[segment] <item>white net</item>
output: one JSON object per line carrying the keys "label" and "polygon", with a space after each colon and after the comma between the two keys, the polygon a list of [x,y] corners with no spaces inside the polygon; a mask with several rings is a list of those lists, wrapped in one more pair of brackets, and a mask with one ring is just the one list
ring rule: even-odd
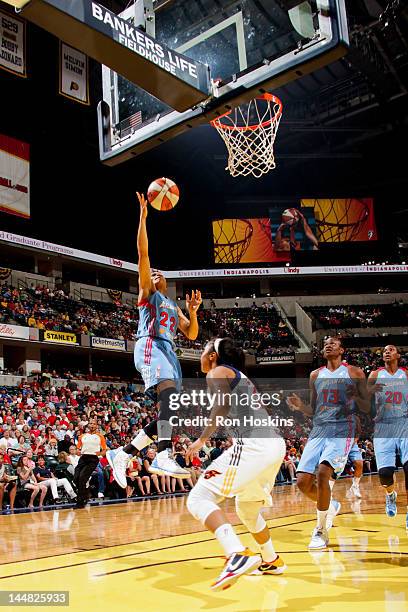
{"label": "white net", "polygon": [[282,103],[277,97],[266,93],[239,107],[210,122],[215,127],[225,142],[228,152],[228,164],[226,168],[233,177],[252,175],[258,178],[275,168],[274,144],[282,113]]}

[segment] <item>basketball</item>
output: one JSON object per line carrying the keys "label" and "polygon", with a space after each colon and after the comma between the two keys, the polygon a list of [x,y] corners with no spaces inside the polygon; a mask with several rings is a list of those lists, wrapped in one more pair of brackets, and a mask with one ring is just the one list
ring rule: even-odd
{"label": "basketball", "polygon": [[179,189],[175,182],[165,177],[154,180],[150,185],[147,192],[148,201],[157,211],[167,211],[173,209],[179,201]]}
{"label": "basketball", "polygon": [[282,214],[282,222],[287,225],[294,225],[299,219],[300,218],[298,210],[295,208],[291,208],[284,210]]}

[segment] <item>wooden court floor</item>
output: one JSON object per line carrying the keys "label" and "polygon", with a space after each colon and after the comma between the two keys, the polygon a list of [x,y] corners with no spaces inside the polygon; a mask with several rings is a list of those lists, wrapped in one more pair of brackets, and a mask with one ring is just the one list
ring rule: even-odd
{"label": "wooden court floor", "polygon": [[[350,502],[345,495],[351,480],[342,480],[335,485],[334,496],[342,502],[341,514],[335,519],[328,550],[311,553],[306,549],[315,518],[313,507],[294,486],[275,487],[274,507],[266,513],[275,546],[289,567],[283,576],[242,577],[234,587],[222,593],[213,594],[208,587],[224,563],[217,542],[188,514],[184,497],[168,498],[107,506],[92,507],[81,510],[64,510],[17,515],[0,516],[0,590],[68,590],[70,594],[69,610],[83,612],[87,610],[106,611],[218,611],[248,612],[281,610],[306,611],[311,610],[344,612],[350,610],[396,612],[408,611],[408,535],[405,528],[406,503],[402,473],[398,473],[398,516],[391,520],[384,514],[384,496],[376,476],[364,477],[360,486],[364,497],[361,503]],[[241,524],[236,529],[246,544],[251,545],[251,539]],[[227,511],[233,522],[237,522],[230,502]]]}

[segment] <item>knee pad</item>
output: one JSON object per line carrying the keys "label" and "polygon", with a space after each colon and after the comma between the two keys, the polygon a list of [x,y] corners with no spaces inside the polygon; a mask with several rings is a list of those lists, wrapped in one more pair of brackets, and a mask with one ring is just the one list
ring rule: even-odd
{"label": "knee pad", "polygon": [[260,511],[263,506],[263,501],[240,501],[236,497],[236,513],[241,521],[248,529],[252,533],[258,533],[266,527],[266,523],[263,517],[260,513]]}
{"label": "knee pad", "polygon": [[187,502],[187,508],[194,518],[199,521],[204,525],[209,515],[215,511],[220,509],[217,503],[218,499],[217,495],[204,486],[199,481],[188,495]]}
{"label": "knee pad", "polygon": [[387,487],[392,485],[394,481],[394,467],[385,467],[379,469],[379,478],[382,486]]}
{"label": "knee pad", "polygon": [[171,386],[162,390],[158,393],[159,409],[158,421],[168,421],[173,413],[170,409],[170,403],[172,395],[177,392],[176,387]]}

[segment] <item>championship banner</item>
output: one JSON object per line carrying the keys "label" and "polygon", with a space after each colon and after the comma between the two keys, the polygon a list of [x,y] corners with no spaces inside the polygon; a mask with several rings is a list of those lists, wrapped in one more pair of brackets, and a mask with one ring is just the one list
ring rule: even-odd
{"label": "championship banner", "polygon": [[279,355],[257,356],[256,359],[256,363],[259,365],[267,365],[273,363],[292,363],[295,358],[295,354],[281,354],[283,355]]}
{"label": "championship banner", "polygon": [[120,303],[122,299],[122,291],[120,290],[111,289],[107,289],[107,293],[112,300],[112,301],[116,303]]}
{"label": "championship banner", "polygon": [[10,268],[0,268],[0,280],[5,280],[9,278],[12,272]]}
{"label": "championship banner", "polygon": [[47,330],[48,331],[44,331],[43,336],[44,341],[65,344],[78,344],[76,334],[68,332],[64,332]]}
{"label": "championship banner", "polygon": [[8,136],[0,135],[0,212],[4,212],[25,218],[30,218],[30,146],[26,143]]}
{"label": "championship banner", "polygon": [[7,13],[0,11],[0,68],[21,77],[26,77],[26,59],[25,55],[26,51],[25,38],[25,21],[17,18]]}
{"label": "championship banner", "polygon": [[126,343],[124,340],[116,339],[105,338],[93,336],[91,338],[91,346],[94,348],[98,348],[110,350],[121,351],[126,351]]}
{"label": "championship banner", "polygon": [[60,41],[60,64],[59,87],[59,94],[85,105],[90,105],[89,94],[88,61],[88,57],[83,53]]}
{"label": "championship banner", "polygon": [[26,327],[6,324],[0,324],[0,336],[12,339],[29,340],[30,338],[30,328]]}

